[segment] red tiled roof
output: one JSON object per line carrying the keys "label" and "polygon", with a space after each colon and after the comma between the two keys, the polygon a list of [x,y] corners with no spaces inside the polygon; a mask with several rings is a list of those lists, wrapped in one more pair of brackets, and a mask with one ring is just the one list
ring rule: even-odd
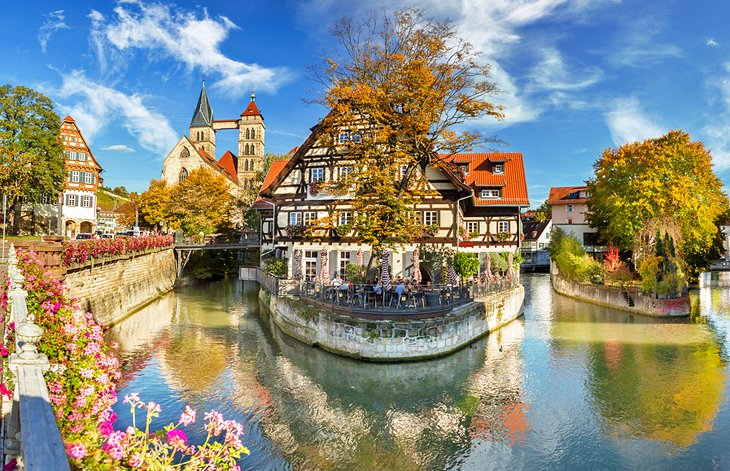
{"label": "red tiled roof", "polygon": [[568,187],[551,187],[547,203],[551,205],[586,203],[590,198],[579,198],[579,192],[588,190],[586,186],[572,186]]}
{"label": "red tiled roof", "polygon": [[241,115],[242,116],[261,116],[261,114],[255,102],[256,101],[251,101],[248,105],[247,107]]}
{"label": "red tiled roof", "polygon": [[201,149],[197,149],[197,151],[202,158],[212,167],[222,173],[234,182],[238,184],[237,176],[235,172],[232,174],[224,167],[220,164],[211,156],[205,150]]}
{"label": "red tiled roof", "polygon": [[290,160],[277,160],[273,161],[269,170],[262,185],[260,193],[269,189],[269,187],[284,168],[289,161]]}
{"label": "red tiled roof", "polygon": [[75,122],[75,121],[71,116],[67,116],[62,120],[64,121]]}
{"label": "red tiled roof", "polygon": [[238,183],[237,172],[237,157],[229,150],[217,161],[218,165],[226,171],[236,183]]}
{"label": "red tiled roof", "polygon": [[[468,175],[464,175],[464,182],[475,190],[475,202],[477,206],[490,205],[529,205],[529,200],[524,169],[522,153],[466,153],[464,154],[455,154],[448,156],[441,156],[445,161],[460,165],[468,164]],[[479,192],[480,188],[493,188],[497,187],[502,189],[502,197],[498,199],[479,199]],[[499,163],[504,165],[502,174],[493,174],[493,163]]]}

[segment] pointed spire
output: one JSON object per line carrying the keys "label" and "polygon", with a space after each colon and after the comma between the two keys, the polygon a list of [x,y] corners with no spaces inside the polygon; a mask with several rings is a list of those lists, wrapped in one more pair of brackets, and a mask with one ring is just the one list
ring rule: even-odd
{"label": "pointed spire", "polygon": [[203,84],[194,114],[189,127],[211,126],[213,119],[213,113],[209,103],[205,85],[205,81],[203,78]]}
{"label": "pointed spire", "polygon": [[255,102],[256,98],[255,93],[253,87],[252,89],[251,98],[251,102]]}

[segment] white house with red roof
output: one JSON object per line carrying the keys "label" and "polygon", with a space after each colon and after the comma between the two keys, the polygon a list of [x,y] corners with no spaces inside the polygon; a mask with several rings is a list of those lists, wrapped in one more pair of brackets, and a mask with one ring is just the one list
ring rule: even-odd
{"label": "white house with red roof", "polygon": [[[243,190],[253,188],[256,172],[262,169],[264,153],[265,125],[263,117],[256,104],[256,98],[253,92],[249,103],[238,119],[214,120],[204,83],[189,127],[189,136],[183,135],[169,153],[163,163],[162,180],[172,185],[184,181],[192,171],[202,167],[225,176],[228,182],[231,193],[236,198],[240,196]],[[216,133],[222,130],[238,130],[238,156],[227,150],[220,158],[216,158]]]}
{"label": "white house with red roof", "polygon": [[[392,275],[410,277],[413,273],[413,251],[423,243],[433,248],[447,248],[476,253],[483,263],[487,252],[520,250],[520,209],[529,205],[522,153],[471,153],[433,157],[441,160],[440,165],[425,167],[425,177],[433,194],[425,197],[415,209],[424,227],[429,229],[418,243],[406,245],[392,255]],[[347,198],[317,191],[318,182],[336,179],[350,168],[347,163],[353,158],[333,148],[327,139],[320,139],[319,127],[315,126],[311,134],[288,161],[274,162],[262,186],[259,199],[254,206],[262,214],[262,253],[275,250],[289,259],[291,273],[295,249],[301,251],[305,279],[315,279],[325,269],[331,274],[343,273],[348,263],[355,263],[358,251],[362,250],[365,265],[371,255],[369,246],[361,243],[356,234],[334,230],[327,235],[311,238],[303,236],[301,228],[323,218],[332,218],[337,226],[347,226],[354,216],[353,209]],[[328,252],[327,267],[320,266],[322,248]],[[433,280],[435,274],[425,273],[422,265],[421,273],[424,282]]]}
{"label": "white house with red roof", "polygon": [[547,202],[551,209],[553,226],[561,229],[565,232],[575,236],[587,252],[605,252],[605,247],[599,246],[596,240],[596,230],[590,226],[585,216],[590,195],[587,186],[555,187],[551,188]]}

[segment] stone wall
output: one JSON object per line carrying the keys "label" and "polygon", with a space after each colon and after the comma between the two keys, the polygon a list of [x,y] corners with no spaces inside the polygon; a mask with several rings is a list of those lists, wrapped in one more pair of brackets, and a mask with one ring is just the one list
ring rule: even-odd
{"label": "stone wall", "polygon": [[66,286],[72,296],[79,298],[81,308],[93,312],[96,319],[104,323],[113,323],[173,288],[176,276],[176,266],[173,248],[167,248],[158,251],[133,256],[129,255],[121,256],[105,262],[95,261],[76,268],[69,268],[65,281]]}
{"label": "stone wall", "polygon": [[407,320],[381,320],[363,319],[323,312],[299,299],[283,297],[276,298],[263,288],[260,292],[260,300],[269,310],[274,321],[285,333],[310,345],[315,345],[334,353],[355,358],[376,361],[400,361],[424,359],[445,355],[464,347],[476,339],[519,317],[522,313],[524,297],[524,288],[519,286],[511,290],[492,295],[484,299],[456,307],[446,316],[435,318]]}
{"label": "stone wall", "polygon": [[[690,315],[690,305],[688,297],[673,299],[656,299],[650,296],[634,292],[629,293],[616,287],[606,286],[599,286],[586,283],[573,282],[558,274],[553,272],[551,277],[554,290],[561,294],[603,306],[652,317],[678,317]],[[628,303],[630,297],[633,307]]]}

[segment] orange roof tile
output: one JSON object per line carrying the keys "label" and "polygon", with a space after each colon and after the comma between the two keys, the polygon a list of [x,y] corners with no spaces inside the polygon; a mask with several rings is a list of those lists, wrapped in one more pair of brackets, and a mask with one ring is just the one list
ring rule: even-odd
{"label": "orange roof tile", "polygon": [[268,187],[271,185],[279,174],[284,168],[289,161],[290,160],[277,160],[273,161],[269,170],[266,175],[265,179],[262,185],[260,193],[261,193],[269,189]]}
{"label": "orange roof tile", "polygon": [[238,185],[237,173],[230,173],[225,167],[220,164],[209,154],[205,150],[201,149],[197,149],[197,151],[202,158],[212,167],[222,173]]}
{"label": "orange roof tile", "polygon": [[586,203],[590,198],[579,198],[580,192],[587,190],[587,186],[555,187],[550,188],[547,204],[552,205]]}
{"label": "orange roof tile", "polygon": [[238,184],[237,171],[237,158],[229,149],[218,161],[218,165],[224,169],[231,177]]}
{"label": "orange roof tile", "polygon": [[261,116],[261,114],[255,102],[256,101],[251,101],[248,105],[247,107],[241,115],[242,116]]}
{"label": "orange roof tile", "polygon": [[[442,159],[460,166],[468,164],[468,175],[464,175],[464,182],[474,189],[476,205],[480,206],[487,205],[529,205],[529,200],[524,169],[522,153],[466,153],[464,154],[442,155]],[[498,199],[480,199],[478,196],[479,188],[497,187],[502,189],[502,197]],[[503,164],[503,172],[495,174],[492,167],[496,163]]]}

